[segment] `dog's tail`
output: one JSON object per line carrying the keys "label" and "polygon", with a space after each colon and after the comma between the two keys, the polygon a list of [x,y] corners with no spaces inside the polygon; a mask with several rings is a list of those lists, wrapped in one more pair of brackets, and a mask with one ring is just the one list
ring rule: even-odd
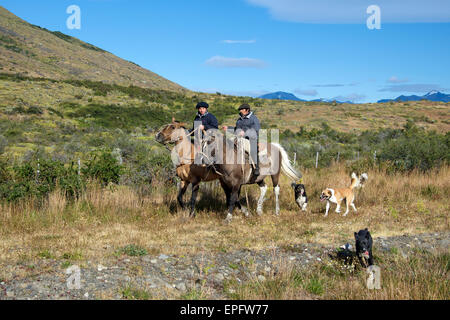
{"label": "dog's tail", "polygon": [[350,189],[353,189],[359,186],[359,180],[356,174],[353,172],[351,176],[351,182]]}
{"label": "dog's tail", "polygon": [[296,181],[300,180],[302,178],[302,174],[295,169],[291,164],[287,153],[285,150],[280,144],[276,143],[271,144],[278,148],[281,154],[281,168],[282,170],[291,180]]}

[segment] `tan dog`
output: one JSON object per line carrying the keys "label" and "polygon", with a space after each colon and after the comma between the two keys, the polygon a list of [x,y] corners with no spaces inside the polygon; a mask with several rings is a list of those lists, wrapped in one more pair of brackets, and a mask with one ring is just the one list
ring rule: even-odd
{"label": "tan dog", "polygon": [[346,211],[343,216],[347,215],[349,211],[349,204],[353,208],[356,213],[357,210],[353,202],[355,198],[355,193],[354,195],[353,189],[359,187],[363,187],[365,182],[369,179],[366,173],[364,173],[358,178],[356,174],[352,172],[351,179],[351,184],[348,188],[344,188],[336,189],[328,188],[322,191],[320,198],[321,201],[327,200],[326,210],[325,217],[327,216],[330,207],[330,203],[336,203],[337,205],[335,212],[340,213],[340,209],[342,201],[345,200],[346,204]]}

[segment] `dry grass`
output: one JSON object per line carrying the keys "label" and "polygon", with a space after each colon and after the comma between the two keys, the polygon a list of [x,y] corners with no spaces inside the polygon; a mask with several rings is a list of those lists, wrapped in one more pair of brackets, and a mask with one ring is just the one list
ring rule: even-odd
{"label": "dry grass", "polygon": [[450,256],[448,252],[437,252],[417,251],[414,255],[408,258],[397,254],[376,252],[376,264],[381,265],[380,289],[369,290],[366,285],[367,275],[365,270],[348,268],[336,261],[329,261],[304,269],[293,269],[291,265],[283,264],[279,266],[279,272],[264,281],[251,281],[243,285],[238,285],[233,282],[229,282],[225,289],[229,298],[240,299],[281,299],[285,300],[310,299],[316,299],[371,300],[375,299],[384,300],[450,300],[450,281],[449,276]]}
{"label": "dry grass", "polygon": [[[351,211],[347,217],[336,214],[333,206],[328,217],[324,218],[324,203],[320,203],[318,199],[321,190],[328,186],[344,186],[349,184],[349,173],[342,167],[335,166],[329,169],[304,171],[304,180],[310,200],[307,214],[299,211],[293,200],[293,193],[287,180],[282,180],[281,203],[281,216],[273,216],[274,202],[270,189],[265,204],[265,212],[262,218],[254,215],[259,189],[255,186],[247,186],[253,216],[246,218],[237,212],[231,225],[224,224],[225,202],[223,192],[212,183],[202,185],[197,218],[189,220],[187,212],[176,210],[176,186],[155,185],[152,196],[140,198],[133,190],[121,186],[113,190],[91,186],[83,197],[73,202],[66,199],[58,193],[51,194],[47,202],[40,205],[31,200],[18,204],[2,204],[0,208],[0,266],[10,266],[24,262],[29,263],[46,256],[58,258],[72,254],[81,260],[107,260],[120,248],[130,244],[135,244],[153,254],[161,253],[183,255],[191,253],[229,251],[245,247],[254,250],[264,249],[273,245],[285,247],[300,243],[340,244],[351,239],[353,232],[367,226],[374,237],[399,235],[405,233],[416,234],[425,232],[449,230],[448,218],[450,185],[450,168],[446,167],[428,174],[412,173],[408,175],[390,175],[377,171],[369,171],[369,180],[365,188],[359,191],[355,202],[358,212]],[[3,273],[0,277],[6,279],[10,275]]]}

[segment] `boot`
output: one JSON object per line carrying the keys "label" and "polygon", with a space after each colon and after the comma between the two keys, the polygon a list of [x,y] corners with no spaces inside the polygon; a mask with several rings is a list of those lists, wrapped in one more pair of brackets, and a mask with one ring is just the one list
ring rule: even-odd
{"label": "boot", "polygon": [[260,174],[259,164],[257,163],[256,162],[254,170],[254,174],[255,176],[259,176]]}
{"label": "boot", "polygon": [[258,143],[257,141],[256,148],[256,156],[254,172],[255,175],[258,176],[260,175],[259,160],[259,148]]}

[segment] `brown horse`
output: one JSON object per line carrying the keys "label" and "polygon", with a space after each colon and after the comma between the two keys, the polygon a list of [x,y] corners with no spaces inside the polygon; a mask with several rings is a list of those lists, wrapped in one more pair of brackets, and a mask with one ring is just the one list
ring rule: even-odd
{"label": "brown horse", "polygon": [[214,166],[216,171],[220,176],[221,185],[225,192],[227,200],[228,212],[226,219],[227,223],[231,221],[234,208],[238,201],[240,192],[242,185],[253,184],[258,184],[261,192],[257,205],[257,214],[262,215],[264,198],[267,190],[267,186],[264,181],[267,176],[271,176],[276,201],[275,214],[279,215],[280,210],[279,203],[279,191],[280,193],[279,180],[280,172],[283,171],[290,179],[295,181],[301,179],[301,173],[295,170],[290,163],[287,153],[282,146],[276,143],[262,144],[260,155],[260,175],[256,176],[253,172],[253,168],[245,158],[244,149],[240,148],[240,144],[233,140],[227,139],[226,136],[218,131],[213,132],[210,130],[206,139],[208,141],[205,153],[214,158]]}
{"label": "brown horse", "polygon": [[[219,176],[211,166],[194,165],[194,144],[191,142],[190,135],[186,129],[186,125],[182,123],[178,122],[173,119],[172,122],[164,126],[156,135],[156,141],[165,145],[169,143],[174,143],[174,147],[172,150],[172,160],[176,167],[176,175],[181,179],[181,183],[177,198],[179,205],[184,209],[183,197],[189,185],[192,184],[192,193],[190,203],[190,215],[195,217],[195,205],[200,183],[203,181],[213,181],[219,178]],[[237,201],[235,205],[247,215],[248,211]],[[221,181],[222,188],[224,186]]]}

